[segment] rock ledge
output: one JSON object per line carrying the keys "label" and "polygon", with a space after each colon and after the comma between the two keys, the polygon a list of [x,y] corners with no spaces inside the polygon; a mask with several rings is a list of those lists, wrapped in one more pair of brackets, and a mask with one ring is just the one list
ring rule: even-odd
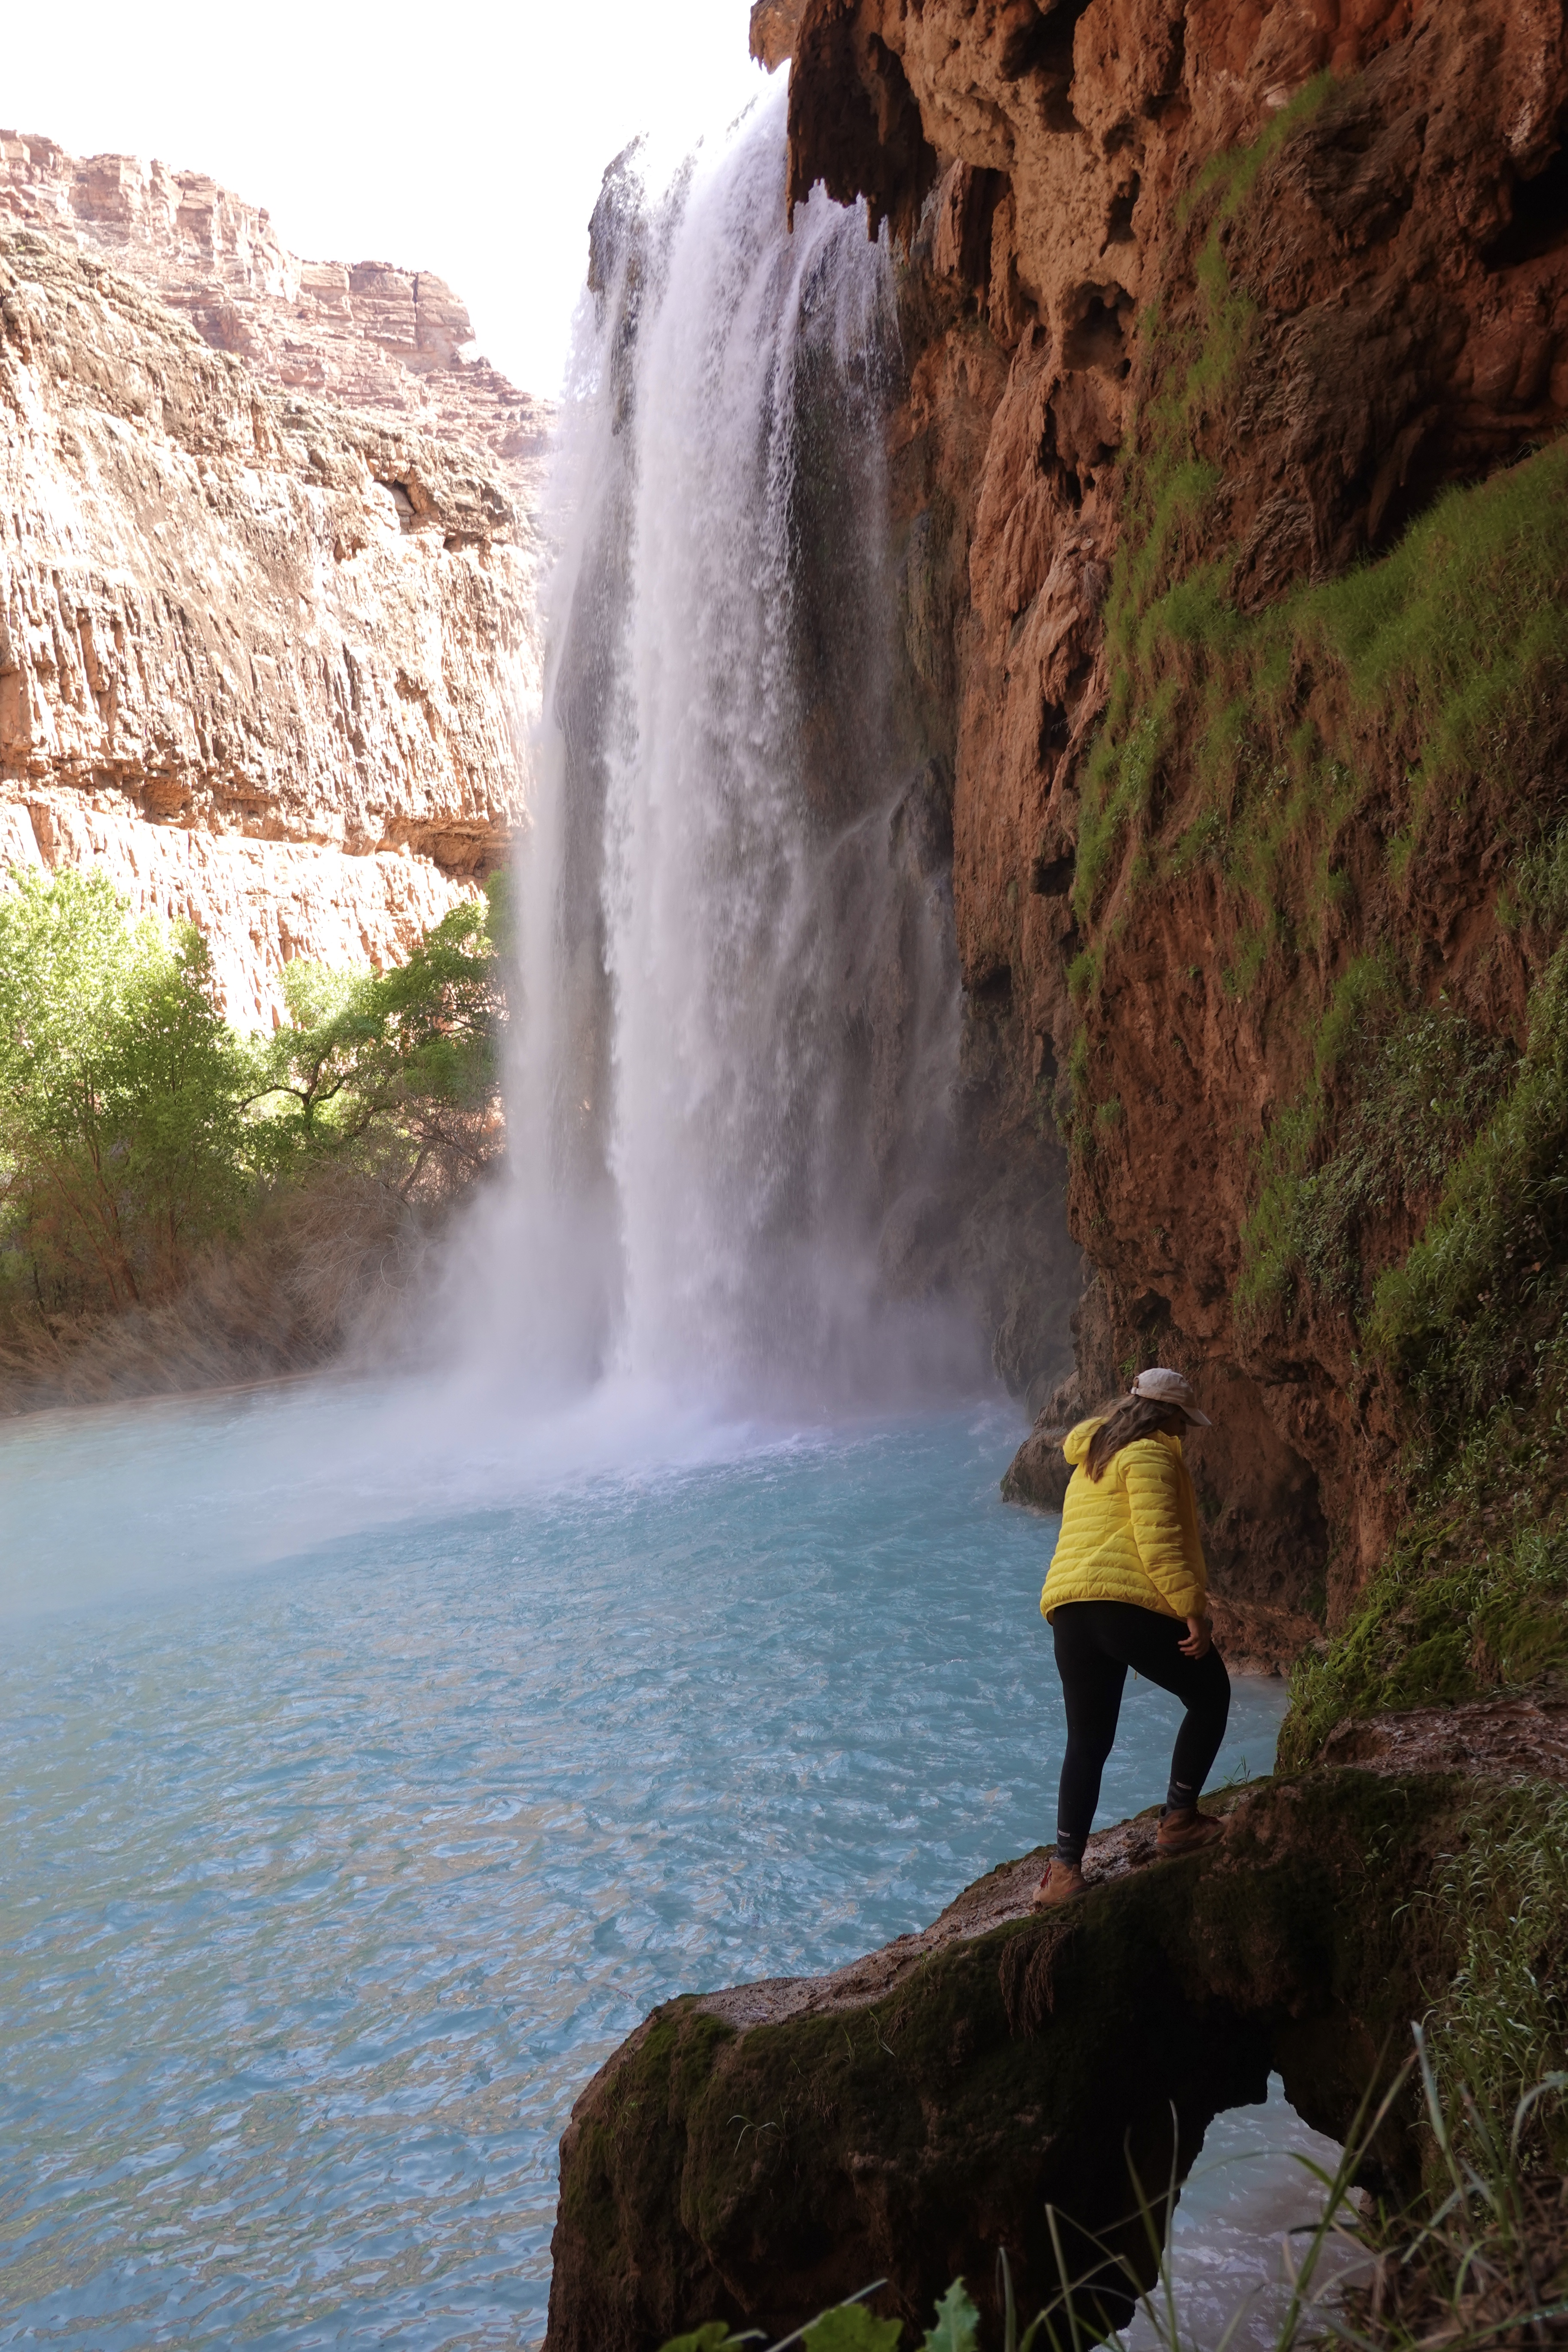
{"label": "rock ledge", "polygon": [[[1148,2258],[1126,2171],[1130,2154],[1146,2184],[1164,2180],[1173,2154],[1184,2177],[1215,2113],[1262,2099],[1272,2069],[1309,2123],[1342,2138],[1387,2051],[1400,2052],[1444,1954],[1434,1908],[1413,1902],[1492,1780],[1568,1778],[1568,1709],[1505,1699],[1465,1710],[1460,1745],[1445,1758],[1432,1725],[1391,1717],[1356,1729],[1357,1760],[1227,1794],[1226,1839],[1205,1855],[1156,1864],[1152,1811],[1090,1841],[1089,1893],[1062,1911],[1029,1910],[1045,1850],[1001,1865],[964,1892],[931,1927],[821,1979],[772,1980],[665,2003],[618,2050],[583,2093],[563,2138],[548,2352],[651,2352],[668,2334],[714,2317],[782,2336],[827,2304],[886,2277],[878,2307],[916,2322],[955,2274],[990,2308],[998,2246],[1007,2248],[1024,2309],[1037,2309],[1059,2284],[1044,2215],[1048,2203],[1138,2263]],[[1364,2177],[1393,2192],[1414,2185],[1414,2136],[1393,2122]]]}

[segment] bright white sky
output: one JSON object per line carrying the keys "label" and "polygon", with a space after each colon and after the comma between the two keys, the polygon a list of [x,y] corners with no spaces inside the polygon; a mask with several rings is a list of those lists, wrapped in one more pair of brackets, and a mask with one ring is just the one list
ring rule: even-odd
{"label": "bright white sky", "polygon": [[467,300],[480,352],[527,390],[556,390],[586,263],[586,226],[605,163],[641,130],[680,140],[729,121],[766,83],[747,55],[749,0],[448,0],[417,8],[402,0],[279,0],[241,7],[230,0],[79,0],[70,7],[10,9],[0,55],[0,124],[50,136],[72,152],[125,152],[205,172],[269,212],[282,241],[307,258],[375,259],[437,271]]}

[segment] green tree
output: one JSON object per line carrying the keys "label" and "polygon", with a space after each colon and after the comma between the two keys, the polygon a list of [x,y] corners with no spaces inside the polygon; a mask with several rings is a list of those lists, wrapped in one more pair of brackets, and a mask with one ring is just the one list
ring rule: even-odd
{"label": "green tree", "polygon": [[497,1044],[504,1024],[503,900],[498,881],[482,903],[452,909],[402,964],[381,973],[342,975],[300,961],[282,977],[289,1020],[268,1039],[240,1039],[217,1011],[207,950],[195,929],[136,920],[104,874],[16,874],[0,898],[0,1299],[29,1300],[47,1317],[144,1302],[179,1286],[198,1245],[241,1233],[279,1195],[345,1168],[384,1199],[437,1201],[470,1182],[504,1148]]}
{"label": "green tree", "polygon": [[449,911],[401,964],[380,973],[343,974],[299,961],[287,967],[281,983],[290,1020],[255,1051],[249,1099],[257,1114],[250,1139],[258,1167],[279,1174],[324,1160],[350,1160],[409,1195],[423,1190],[447,1191],[473,1179],[498,1155],[504,1142],[498,1051],[507,1015],[501,940],[506,912],[500,878],[493,878],[483,905],[462,905]]}
{"label": "green tree", "polygon": [[103,875],[25,875],[0,904],[0,1234],[12,1280],[26,1280],[41,1305],[57,1309],[100,1297],[122,1307],[176,1281],[195,1244],[233,1224],[244,1195],[239,1160],[246,1056],[214,1005],[207,949],[188,925],[169,935],[153,922],[135,923]]}

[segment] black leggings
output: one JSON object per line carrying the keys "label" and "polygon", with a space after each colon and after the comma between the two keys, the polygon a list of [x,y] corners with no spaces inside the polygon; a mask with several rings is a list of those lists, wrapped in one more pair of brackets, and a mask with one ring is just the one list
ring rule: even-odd
{"label": "black leggings", "polygon": [[1166,1804],[1169,1811],[1194,1807],[1223,1740],[1228,1715],[1231,1685],[1223,1659],[1212,1647],[1201,1660],[1183,1656],[1178,1645],[1187,1633],[1187,1623],[1130,1602],[1079,1601],[1058,1605],[1051,1619],[1056,1659],[1065,1695],[1068,1740],[1060,1783],[1056,1853],[1065,1862],[1080,1863],[1099,1799],[1103,1768],[1113,1744],[1127,1668],[1182,1699],[1187,1711],[1175,1740]]}

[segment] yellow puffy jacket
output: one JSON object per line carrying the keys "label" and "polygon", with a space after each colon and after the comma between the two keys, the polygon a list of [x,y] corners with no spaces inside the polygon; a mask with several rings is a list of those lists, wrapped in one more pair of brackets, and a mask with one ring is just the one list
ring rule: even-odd
{"label": "yellow puffy jacket", "polygon": [[1183,1619],[1205,1612],[1206,1567],[1200,1539],[1194,1491],[1179,1438],[1157,1433],[1124,1446],[1112,1457],[1098,1482],[1091,1480],[1083,1461],[1101,1417],[1078,1423],[1064,1442],[1064,1455],[1075,1466],[1065,1494],[1061,1528],[1042,1592],[1041,1610],[1046,1618],[1062,1602],[1091,1600],[1131,1602],[1167,1616]]}

